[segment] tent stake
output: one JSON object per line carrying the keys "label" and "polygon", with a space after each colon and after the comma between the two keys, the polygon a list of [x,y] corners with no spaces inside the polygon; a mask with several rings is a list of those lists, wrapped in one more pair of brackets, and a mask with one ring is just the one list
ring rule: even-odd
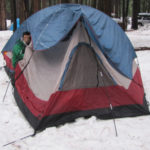
{"label": "tent stake", "polygon": [[[111,114],[112,112],[113,122],[114,123],[116,138],[118,135],[117,128],[114,115],[113,107],[111,103],[110,99],[106,91],[107,90],[104,90],[108,100],[110,106]],[[101,77],[103,86],[105,85],[103,79],[103,74],[104,73],[100,72]]]}
{"label": "tent stake", "polygon": [[6,66],[0,66],[0,70],[5,67]]}
{"label": "tent stake", "polygon": [[113,121],[115,129],[116,136],[118,136],[117,127],[116,126],[116,122],[114,116],[113,108],[111,104],[110,103],[110,108],[112,113],[113,119]]}
{"label": "tent stake", "polygon": [[8,89],[11,82],[11,79],[10,79],[7,86],[3,99],[3,103],[4,102]]}
{"label": "tent stake", "polygon": [[4,147],[17,142],[20,141],[21,141],[29,137],[32,137],[36,135],[36,134],[35,130],[34,133],[27,136],[23,137],[19,139],[8,143],[2,146]]}

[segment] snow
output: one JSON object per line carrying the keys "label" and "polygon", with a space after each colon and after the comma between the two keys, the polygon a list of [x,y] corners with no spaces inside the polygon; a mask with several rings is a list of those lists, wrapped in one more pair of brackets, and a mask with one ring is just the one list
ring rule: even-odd
{"label": "snow", "polygon": [[145,25],[144,27],[140,27],[139,30],[132,32],[134,31],[127,32],[127,34],[132,43],[135,48],[140,47],[150,47],[150,24]]}
{"label": "snow", "polygon": [[7,29],[9,29],[11,25],[11,20],[6,20]]}
{"label": "snow", "polygon": [[[9,79],[5,73],[4,69],[0,69],[0,149],[7,150],[49,150],[47,149],[57,150],[110,150],[114,149],[119,150],[149,150],[150,144],[150,116],[141,116],[139,117],[115,119],[116,124],[118,133],[118,136],[115,135],[115,130],[113,120],[103,120],[97,119],[93,116],[88,119],[81,118],[77,119],[74,123],[66,124],[60,127],[52,127],[45,130],[39,133],[34,137],[29,137],[23,140],[17,140],[25,136],[27,136],[33,133],[33,130],[28,123],[21,113],[16,104],[13,95],[13,90],[11,85],[10,85],[4,101],[3,103],[3,97],[7,87]],[[149,77],[150,69],[150,60],[149,62],[150,55],[150,51],[146,50],[144,51],[138,51],[137,54],[144,85],[147,100],[150,102],[150,75]],[[148,26],[143,27],[136,31],[131,31],[126,33],[135,47],[150,47],[150,25],[146,25]],[[10,31],[0,31],[0,48],[1,50],[9,38],[13,33]],[[5,64],[2,56],[0,53],[0,66]],[[16,140],[18,141],[5,147],[2,146],[8,143],[13,141]]]}

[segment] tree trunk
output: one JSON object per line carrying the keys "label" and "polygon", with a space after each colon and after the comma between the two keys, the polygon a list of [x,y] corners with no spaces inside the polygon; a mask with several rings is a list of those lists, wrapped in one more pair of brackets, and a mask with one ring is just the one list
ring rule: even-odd
{"label": "tree trunk", "polygon": [[53,0],[55,1],[54,4],[55,5],[60,3],[60,1],[58,0]]}
{"label": "tree trunk", "polygon": [[98,9],[104,12],[104,1],[102,0],[98,0],[97,5],[97,9]]}
{"label": "tree trunk", "polygon": [[34,7],[34,2],[35,1],[31,0],[29,2],[29,16],[30,16],[34,13],[34,9],[33,11]]}
{"label": "tree trunk", "polygon": [[96,7],[96,0],[91,0],[91,7],[97,8]]}
{"label": "tree trunk", "polygon": [[121,2],[122,1],[118,0],[118,12],[120,18],[121,16]]}
{"label": "tree trunk", "polygon": [[51,0],[49,0],[49,6],[53,5],[51,4]]}
{"label": "tree trunk", "polygon": [[25,13],[25,19],[29,17],[30,15],[30,6],[29,8],[30,5],[29,0],[24,0],[24,6],[25,10],[24,15]]}
{"label": "tree trunk", "polygon": [[69,0],[61,0],[61,3],[69,3]]}
{"label": "tree trunk", "polygon": [[115,11],[115,0],[112,0],[111,7],[111,14],[112,12],[114,17]]}
{"label": "tree trunk", "polygon": [[14,32],[17,28],[16,17],[17,19],[16,12],[16,0],[13,0],[13,4],[12,2],[13,6],[13,14],[14,12],[13,16],[13,20],[14,26],[13,25],[13,30]]}
{"label": "tree trunk", "polygon": [[41,1],[39,0],[33,0],[33,9],[34,11],[33,12],[35,13],[40,10],[41,6]]}
{"label": "tree trunk", "polygon": [[139,7],[139,3],[140,5],[139,0],[133,0],[133,10],[132,23],[132,29],[136,29],[134,30],[138,29],[137,14],[138,16]]}
{"label": "tree trunk", "polygon": [[16,3],[17,17],[20,18],[20,23],[21,23],[25,20],[30,16],[29,1],[30,0],[17,0]]}
{"label": "tree trunk", "polygon": [[[10,4],[10,0],[5,0],[6,8],[6,18],[10,20],[11,18],[11,11]],[[1,4],[0,3],[0,5],[1,5]]]}
{"label": "tree trunk", "polygon": [[[87,0],[83,0],[82,3],[85,5],[87,5]],[[81,0],[78,0],[78,3],[81,4]]]}
{"label": "tree trunk", "polygon": [[97,0],[97,9],[101,10],[100,9],[100,0]]}
{"label": "tree trunk", "polygon": [[138,12],[138,14],[141,10],[141,4],[140,6],[141,0],[139,0]]}
{"label": "tree trunk", "polygon": [[75,3],[78,4],[78,0],[75,0]]}
{"label": "tree trunk", "polygon": [[126,27],[126,8],[125,10],[126,6],[125,8],[126,5],[125,0],[123,0],[122,10],[123,22],[123,28],[125,31]]}
{"label": "tree trunk", "polygon": [[50,0],[52,1],[52,5],[55,5],[56,4],[56,0]]}
{"label": "tree trunk", "polygon": [[111,16],[111,8],[112,8],[111,4],[112,4],[111,0],[105,0],[104,5],[104,11],[107,15]]}
{"label": "tree trunk", "polygon": [[115,17],[118,18],[119,18],[119,1],[121,0],[115,0]]}
{"label": "tree trunk", "polygon": [[41,0],[42,6],[42,8],[46,8],[47,6],[47,1],[45,0]]}
{"label": "tree trunk", "polygon": [[16,14],[17,12],[16,17],[19,18],[20,18],[20,23],[22,23],[25,19],[25,10],[24,1],[20,0],[16,0]]}
{"label": "tree trunk", "polygon": [[145,8],[144,12],[147,12],[148,8],[148,0],[144,0],[146,1],[145,4]]}
{"label": "tree trunk", "polygon": [[5,0],[1,0],[0,7],[0,19],[1,17],[0,24],[0,30],[6,30],[6,6],[5,8],[6,4],[5,6]]}
{"label": "tree trunk", "polygon": [[148,11],[150,14],[150,1],[148,1]]}
{"label": "tree trunk", "polygon": [[127,0],[126,5],[126,18],[128,16],[129,4],[129,0]]}
{"label": "tree trunk", "polygon": [[11,21],[13,21],[13,16],[14,12],[13,7],[13,2],[14,1],[10,0],[10,7],[11,11],[10,9],[11,15],[10,17]]}
{"label": "tree trunk", "polygon": [[90,6],[90,0],[87,0],[87,5]]}
{"label": "tree trunk", "polygon": [[144,0],[142,2],[142,11],[143,13],[146,9],[146,6],[145,8],[146,4],[146,1]]}
{"label": "tree trunk", "polygon": [[83,1],[82,0],[78,0],[79,5],[80,4],[83,4]]}

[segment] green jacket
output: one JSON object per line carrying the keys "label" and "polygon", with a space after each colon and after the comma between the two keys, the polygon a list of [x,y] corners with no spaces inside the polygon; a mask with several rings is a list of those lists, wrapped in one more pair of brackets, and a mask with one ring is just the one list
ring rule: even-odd
{"label": "green jacket", "polygon": [[13,50],[12,64],[15,69],[17,62],[18,64],[18,61],[23,59],[24,54],[26,45],[22,42],[24,41],[18,40],[16,44],[14,45]]}

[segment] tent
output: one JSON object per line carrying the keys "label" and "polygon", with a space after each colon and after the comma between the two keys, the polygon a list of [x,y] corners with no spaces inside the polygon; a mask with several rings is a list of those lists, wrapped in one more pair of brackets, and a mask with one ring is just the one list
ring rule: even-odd
{"label": "tent", "polygon": [[[139,68],[135,60],[136,56],[134,49],[124,32],[110,17],[95,9],[87,6],[75,4],[62,4],[46,8],[29,17],[11,37],[3,49],[3,54],[6,61],[7,68],[11,71],[15,71],[15,76],[16,80],[14,90],[14,97],[20,109],[33,128],[37,131],[42,130],[50,126],[57,126],[74,120],[79,117],[88,117],[93,115],[101,119],[105,119],[125,117],[130,117],[149,114],[149,110],[145,96]],[[12,50],[15,43],[22,35],[23,31],[31,31],[32,43],[26,49],[23,60],[19,61],[15,69],[12,66],[11,62],[12,54]]]}

